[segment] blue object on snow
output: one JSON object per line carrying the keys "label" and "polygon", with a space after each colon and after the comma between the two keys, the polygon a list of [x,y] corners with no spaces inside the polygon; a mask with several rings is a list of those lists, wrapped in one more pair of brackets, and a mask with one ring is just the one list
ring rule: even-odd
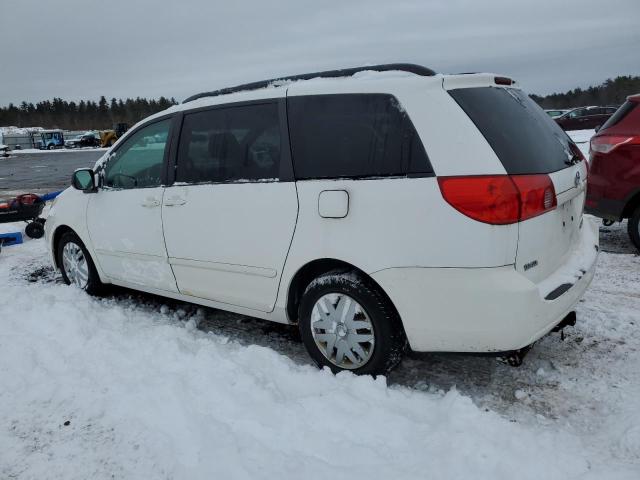
{"label": "blue object on snow", "polygon": [[23,243],[22,232],[14,232],[12,233],[0,233],[0,246],[4,247],[5,246],[9,246]]}
{"label": "blue object on snow", "polygon": [[58,196],[64,190],[60,190],[62,191],[53,192],[45,194],[40,197],[44,202],[52,200]]}

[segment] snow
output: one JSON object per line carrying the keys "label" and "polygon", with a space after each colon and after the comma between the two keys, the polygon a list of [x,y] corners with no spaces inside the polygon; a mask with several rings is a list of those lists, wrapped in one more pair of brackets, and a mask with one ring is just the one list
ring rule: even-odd
{"label": "snow", "polygon": [[27,135],[33,132],[38,132],[44,130],[42,127],[26,127],[22,128],[14,126],[7,126],[5,127],[0,127],[0,135]]}
{"label": "snow", "polygon": [[589,142],[592,136],[596,133],[594,129],[589,129],[587,130],[583,130],[567,131],[568,136],[573,140],[580,149],[583,154],[588,161],[589,157]]}
{"label": "snow", "polygon": [[[557,335],[546,337],[532,350],[521,368],[513,369],[492,358],[463,355],[424,355],[408,358],[389,379],[330,374],[312,367],[292,328],[122,290],[98,300],[62,283],[49,266],[44,240],[25,240],[25,244],[3,248],[0,260],[0,478],[190,478],[287,478],[608,479],[640,479],[640,264],[630,247],[622,224],[601,231],[601,251],[596,278],[578,307],[578,323],[563,343]],[[0,232],[21,229],[25,224],[4,224]]]}

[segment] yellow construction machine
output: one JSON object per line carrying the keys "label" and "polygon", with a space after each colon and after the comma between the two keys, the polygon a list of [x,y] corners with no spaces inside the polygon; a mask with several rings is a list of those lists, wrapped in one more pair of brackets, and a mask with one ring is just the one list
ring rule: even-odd
{"label": "yellow construction machine", "polygon": [[103,130],[99,131],[100,137],[100,143],[101,147],[110,147],[128,130],[129,126],[127,123],[118,123],[113,125],[113,129],[107,130]]}

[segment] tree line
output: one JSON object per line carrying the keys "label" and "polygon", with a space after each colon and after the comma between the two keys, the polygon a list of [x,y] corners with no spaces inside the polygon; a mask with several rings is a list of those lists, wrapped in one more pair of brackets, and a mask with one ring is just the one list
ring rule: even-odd
{"label": "tree line", "polygon": [[609,79],[599,85],[589,87],[586,89],[576,88],[563,93],[555,93],[545,96],[530,95],[542,108],[551,109],[568,108],[593,105],[619,105],[625,102],[627,96],[640,93],[640,76],[619,76],[614,79]]}
{"label": "tree line", "polygon": [[[0,126],[14,126],[21,127],[40,126],[46,128],[60,128],[70,130],[110,129],[113,124],[123,122],[132,125],[150,115],[163,110],[178,103],[174,98],[161,97],[157,99],[135,98],[119,99],[113,98],[109,101],[102,95],[99,101],[83,100],[78,103],[57,98],[36,103],[23,102],[17,106],[13,104],[0,108]],[[609,79],[599,85],[589,87],[586,89],[576,88],[563,93],[554,93],[546,96],[530,95],[538,104],[547,109],[576,107],[590,105],[621,105],[627,96],[640,93],[640,76],[619,76],[614,79]]]}
{"label": "tree line", "polygon": [[163,110],[178,103],[172,98],[161,97],[157,99],[135,98],[120,99],[112,98],[109,102],[105,96],[101,96],[99,101],[83,100],[78,103],[57,98],[34,103],[23,102],[17,106],[13,104],[0,108],[0,126],[10,126],[25,127],[38,126],[46,128],[58,128],[68,130],[96,130],[112,128],[113,124],[123,122],[132,125],[150,115]]}

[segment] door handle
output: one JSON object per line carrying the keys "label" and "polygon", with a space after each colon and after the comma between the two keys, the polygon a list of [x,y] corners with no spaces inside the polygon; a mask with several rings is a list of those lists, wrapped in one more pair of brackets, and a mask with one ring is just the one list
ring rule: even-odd
{"label": "door handle", "polygon": [[183,205],[186,203],[186,199],[182,197],[178,196],[173,196],[166,199],[165,198],[164,205],[167,206],[176,206]]}
{"label": "door handle", "polygon": [[157,198],[151,197],[146,197],[140,204],[144,207],[151,208],[160,206],[161,202]]}

